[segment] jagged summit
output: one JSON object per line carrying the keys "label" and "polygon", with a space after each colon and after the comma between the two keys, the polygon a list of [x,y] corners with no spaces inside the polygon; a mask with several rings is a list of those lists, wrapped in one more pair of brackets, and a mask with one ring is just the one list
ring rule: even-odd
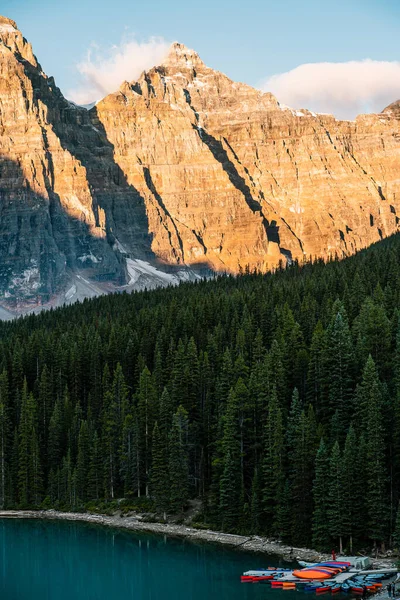
{"label": "jagged summit", "polygon": [[202,66],[205,66],[204,63],[199,56],[198,53],[193,50],[178,42],[174,42],[171,46],[166,57],[163,61],[163,66],[172,67],[186,68],[190,68]]}
{"label": "jagged summit", "polygon": [[0,16],[0,48],[2,47],[7,49],[26,60],[36,67],[39,67],[35,57],[30,43],[24,38],[15,21],[4,16]]}
{"label": "jagged summit", "polygon": [[400,100],[397,100],[385,108],[382,112],[386,114],[390,114],[395,116],[400,117]]}
{"label": "jagged summit", "polygon": [[19,31],[16,22],[6,17],[0,15],[0,33],[14,33],[18,31]]}

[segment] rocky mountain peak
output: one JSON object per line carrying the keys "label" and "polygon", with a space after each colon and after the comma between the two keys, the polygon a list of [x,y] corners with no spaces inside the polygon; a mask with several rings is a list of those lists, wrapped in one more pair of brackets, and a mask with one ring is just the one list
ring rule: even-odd
{"label": "rocky mountain peak", "polygon": [[15,54],[31,63],[31,64],[37,68],[38,64],[32,50],[31,44],[27,42],[18,28],[16,22],[4,16],[0,16],[0,50],[2,45]]}
{"label": "rocky mountain peak", "polygon": [[188,48],[183,44],[176,42],[174,42],[171,46],[167,55],[163,62],[163,66],[175,68],[187,68],[200,67],[205,65],[197,53],[193,50]]}
{"label": "rocky mountain peak", "polygon": [[14,33],[18,31],[18,28],[16,22],[6,17],[0,15],[0,33],[6,32],[10,33]]}
{"label": "rocky mountain peak", "polygon": [[388,106],[382,111],[384,114],[388,114],[395,117],[399,118],[400,116],[400,100],[394,102]]}

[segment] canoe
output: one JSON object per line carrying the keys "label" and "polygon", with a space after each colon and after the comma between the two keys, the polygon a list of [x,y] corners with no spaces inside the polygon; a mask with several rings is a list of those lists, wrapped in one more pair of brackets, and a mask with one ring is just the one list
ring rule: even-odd
{"label": "canoe", "polygon": [[241,578],[241,582],[247,582],[252,583],[262,581],[269,581],[273,579],[273,576],[256,576],[242,575]]}
{"label": "canoe", "polygon": [[326,566],[315,566],[317,567],[313,567],[309,570],[313,570],[330,573],[333,575],[337,574],[341,572],[341,570],[337,568],[334,568]]}
{"label": "canoe", "polygon": [[301,579],[307,579],[311,580],[316,579],[320,580],[321,579],[329,579],[335,574],[330,571],[313,568],[307,568],[309,569],[298,570],[294,570],[293,573],[294,576]]}
{"label": "canoe", "polygon": [[293,575],[298,578],[301,579],[329,579],[333,576],[332,575],[331,573],[323,573],[320,571],[315,571],[311,569],[306,570],[308,571],[293,571]]}
{"label": "canoe", "polygon": [[323,586],[322,582],[314,582],[307,585],[306,585],[304,589],[308,591],[315,591],[318,587],[322,587]]}
{"label": "canoe", "polygon": [[250,570],[243,573],[243,576],[253,576],[251,577],[258,576],[267,576],[272,578],[274,577],[274,573],[270,571],[266,570]]}
{"label": "canoe", "polygon": [[329,592],[331,588],[328,586],[323,586],[316,589],[316,593],[319,594],[327,592]]}
{"label": "canoe", "polygon": [[341,590],[341,585],[339,584],[337,584],[331,587],[331,592],[332,594],[339,593]]}

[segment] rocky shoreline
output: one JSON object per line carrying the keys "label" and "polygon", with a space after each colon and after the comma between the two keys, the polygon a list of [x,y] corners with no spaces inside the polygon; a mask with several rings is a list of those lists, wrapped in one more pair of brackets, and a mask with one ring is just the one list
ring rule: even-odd
{"label": "rocky shoreline", "polygon": [[[111,516],[89,513],[62,512],[54,510],[47,510],[35,511],[0,511],[0,518],[23,518],[56,520],[79,521],[140,532],[146,532],[173,537],[178,537],[190,540],[224,545],[251,552],[264,553],[278,556],[288,561],[301,560],[317,562],[330,559],[330,555],[321,553],[311,549],[300,547],[292,547],[270,539],[257,536],[245,536],[230,534],[208,530],[197,529],[185,525],[158,523],[150,523],[143,520],[142,515],[138,514],[131,516],[121,516],[117,515]],[[384,567],[396,566],[390,558],[378,559],[373,559],[375,566]]]}
{"label": "rocky shoreline", "polygon": [[184,525],[145,522],[140,515],[122,517],[122,516],[110,516],[86,513],[63,512],[52,510],[42,510],[40,511],[0,511],[0,518],[22,518],[79,521],[119,528],[140,532],[148,532],[161,535],[184,538],[189,540],[215,543],[229,546],[251,552],[256,552],[276,555],[288,561],[297,559],[309,561],[316,561],[328,559],[329,555],[319,553],[311,549],[288,546],[278,542],[257,536],[244,536],[206,530],[197,529]]}

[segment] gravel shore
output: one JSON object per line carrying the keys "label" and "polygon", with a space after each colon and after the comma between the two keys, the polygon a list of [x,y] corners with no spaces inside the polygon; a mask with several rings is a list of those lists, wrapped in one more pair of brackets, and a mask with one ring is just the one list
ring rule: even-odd
{"label": "gravel shore", "polygon": [[[150,532],[156,534],[183,538],[195,541],[201,541],[221,544],[247,551],[277,555],[288,561],[298,560],[313,561],[317,562],[330,559],[331,555],[323,554],[307,548],[292,547],[263,537],[234,535],[208,530],[196,529],[183,525],[156,523],[150,523],[143,521],[141,515],[129,516],[109,516],[86,513],[63,512],[52,510],[45,511],[0,511],[0,518],[21,518],[76,521],[98,524],[140,532]],[[391,559],[372,559],[376,566],[387,567],[395,566]]]}

